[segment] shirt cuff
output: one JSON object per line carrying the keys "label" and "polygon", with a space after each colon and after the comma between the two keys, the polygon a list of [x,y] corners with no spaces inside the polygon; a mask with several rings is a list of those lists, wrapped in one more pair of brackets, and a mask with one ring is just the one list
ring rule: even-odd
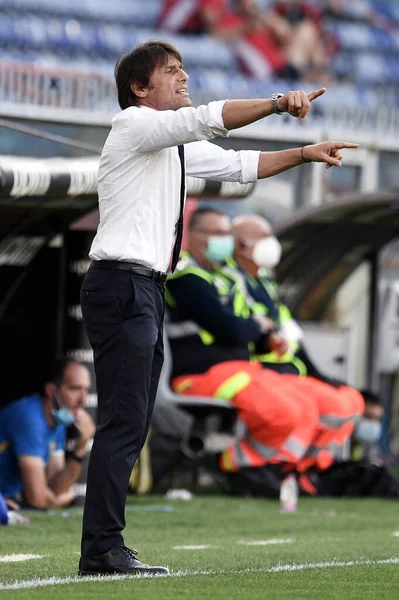
{"label": "shirt cuff", "polygon": [[240,183],[247,183],[257,181],[258,177],[258,167],[259,163],[260,151],[244,150],[240,151],[241,165],[241,172]]}
{"label": "shirt cuff", "polygon": [[209,128],[216,138],[216,136],[227,137],[229,136],[229,130],[225,128],[222,116],[222,112],[224,105],[228,100],[223,100],[221,101],[213,101],[208,104],[209,116]]}

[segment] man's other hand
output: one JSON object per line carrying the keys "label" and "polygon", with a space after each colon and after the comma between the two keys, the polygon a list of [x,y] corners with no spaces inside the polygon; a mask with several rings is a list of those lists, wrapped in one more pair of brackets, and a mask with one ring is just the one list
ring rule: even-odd
{"label": "man's other hand", "polygon": [[89,440],[94,437],[95,431],[95,425],[93,420],[85,409],[82,408],[77,410],[76,417],[75,426],[79,433],[79,436],[77,444],[76,451],[84,451],[86,445]]}
{"label": "man's other hand", "polygon": [[253,315],[252,318],[259,323],[260,327],[261,325],[262,332],[267,332],[275,328],[275,324],[273,320],[263,315]]}
{"label": "man's other hand", "polygon": [[345,148],[358,148],[360,144],[338,141],[328,141],[313,145],[304,146],[302,150],[302,156],[305,161],[322,162],[326,163],[326,169],[331,168],[331,166],[335,166],[340,167],[341,165],[342,155],[341,150]]}
{"label": "man's other hand", "polygon": [[287,112],[291,115],[300,119],[304,119],[308,112],[312,101],[320,97],[326,92],[326,88],[322,88],[314,91],[307,95],[303,90],[299,91],[290,91],[285,93],[282,97],[277,100],[277,108],[283,112]]}
{"label": "man's other hand", "polygon": [[273,333],[269,336],[268,343],[270,350],[276,352],[279,356],[283,356],[289,349],[289,345],[287,341],[280,333],[276,332],[277,333]]}

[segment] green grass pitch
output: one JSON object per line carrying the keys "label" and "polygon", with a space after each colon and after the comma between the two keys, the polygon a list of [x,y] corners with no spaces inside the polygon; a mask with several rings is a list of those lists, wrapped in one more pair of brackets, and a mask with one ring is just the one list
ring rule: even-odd
{"label": "green grass pitch", "polygon": [[[81,509],[74,508],[46,513],[30,513],[31,524],[0,528],[0,600],[57,600],[138,598],[148,600],[196,599],[279,600],[362,600],[399,599],[399,502],[368,499],[301,499],[296,514],[280,514],[278,503],[271,501],[197,495],[191,502],[169,502],[159,496],[129,498],[125,542],[139,551],[139,558],[145,562],[170,566],[172,576],[165,578],[143,578],[121,577],[114,580],[99,578],[90,581],[76,577],[79,552]],[[7,563],[3,557],[13,554],[38,554],[43,558]],[[180,547],[197,546],[194,550]]]}

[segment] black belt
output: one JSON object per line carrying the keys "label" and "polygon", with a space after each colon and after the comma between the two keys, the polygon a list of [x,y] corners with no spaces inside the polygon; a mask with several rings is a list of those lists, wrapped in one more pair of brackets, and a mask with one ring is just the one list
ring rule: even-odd
{"label": "black belt", "polygon": [[167,274],[159,271],[154,270],[148,267],[132,262],[119,261],[101,260],[93,260],[90,267],[96,269],[119,270],[123,270],[131,272],[154,280],[161,283],[165,283],[167,278]]}

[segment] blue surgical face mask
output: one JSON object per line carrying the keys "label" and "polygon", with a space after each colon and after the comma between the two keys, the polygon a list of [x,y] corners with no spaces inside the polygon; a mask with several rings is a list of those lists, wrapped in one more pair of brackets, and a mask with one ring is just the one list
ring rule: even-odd
{"label": "blue surgical face mask", "polygon": [[67,408],[66,407],[62,407],[52,412],[52,416],[53,416],[57,424],[61,424],[65,426],[65,427],[69,427],[71,425],[75,422],[75,417],[73,413]]}
{"label": "blue surgical face mask", "polygon": [[66,406],[62,406],[56,394],[55,393],[54,397],[56,404],[59,407],[52,411],[52,415],[55,420],[57,424],[61,424],[67,427],[71,426],[75,421],[75,417],[73,413]]}
{"label": "blue surgical face mask", "polygon": [[217,236],[216,235],[209,237],[206,252],[205,250],[205,255],[210,261],[215,262],[222,262],[226,260],[233,254],[234,246],[233,235]]}
{"label": "blue surgical face mask", "polygon": [[381,436],[382,430],[382,425],[380,421],[375,420],[371,419],[363,418],[356,427],[354,433],[354,437],[357,442],[363,444],[369,444],[378,442]]}

